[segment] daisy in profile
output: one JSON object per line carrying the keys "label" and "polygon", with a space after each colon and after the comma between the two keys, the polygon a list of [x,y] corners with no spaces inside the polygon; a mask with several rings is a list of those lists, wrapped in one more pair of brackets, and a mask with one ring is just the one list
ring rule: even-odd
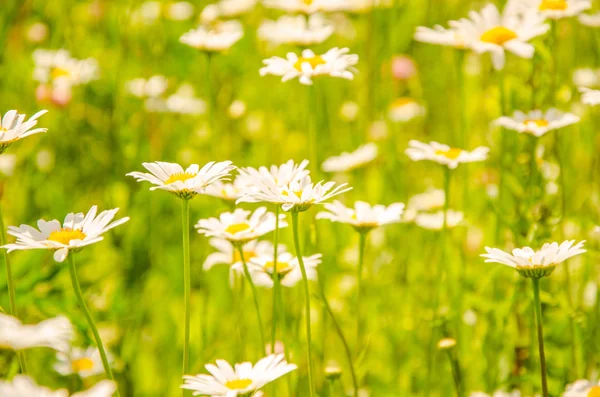
{"label": "daisy in profile", "polygon": [[567,386],[565,391],[562,395],[562,397],[595,397],[600,396],[600,383],[581,379],[583,380],[578,380]]}
{"label": "daisy in profile", "polygon": [[[272,249],[270,253],[252,258],[249,262],[249,269],[255,285],[270,288],[274,287],[275,277],[278,277],[281,285],[287,287],[292,287],[302,280],[302,274],[298,259],[288,252],[283,252],[279,254],[275,262]],[[322,254],[316,254],[308,257],[303,257],[303,261],[306,268],[307,278],[311,280],[316,280],[317,276],[317,267],[321,262]],[[235,264],[232,269],[239,271],[243,271],[241,264]]]}
{"label": "daisy in profile", "polygon": [[388,109],[388,119],[393,122],[397,123],[400,122],[404,123],[409,121],[422,115],[425,113],[425,108],[415,100],[411,98],[405,97],[401,97],[403,98],[398,98],[391,103]]}
{"label": "daisy in profile", "polygon": [[573,240],[567,240],[560,244],[555,242],[544,244],[541,249],[535,250],[530,247],[526,247],[514,249],[511,254],[499,249],[486,247],[485,249],[487,253],[480,256],[486,258],[485,262],[499,263],[513,268],[517,270],[521,276],[531,278],[539,278],[549,276],[554,270],[558,264],[570,258],[586,252],[583,248],[585,241],[581,241],[577,243]]}
{"label": "daisy in profile", "polygon": [[344,152],[337,156],[333,156],[327,159],[323,162],[321,167],[324,172],[347,172],[364,166],[372,162],[377,157],[378,151],[377,145],[373,143],[368,143],[361,146],[353,152]]}
{"label": "daisy in profile", "polygon": [[422,212],[428,212],[441,209],[444,207],[445,199],[445,192],[441,189],[428,189],[426,192],[414,195],[410,198],[403,215],[403,220],[406,222],[410,222],[414,221],[417,215]]}
{"label": "daisy in profile", "polygon": [[59,351],[67,351],[69,348],[74,335],[73,327],[70,321],[65,317],[61,316],[46,320],[39,323],[30,325],[22,324],[20,320],[14,317],[0,313],[0,347],[18,350],[40,347],[47,347]]}
{"label": "daisy in profile", "polygon": [[579,90],[581,94],[581,102],[588,105],[595,106],[599,104],[600,104],[600,90],[594,90],[589,88],[581,87],[580,86]]}
{"label": "daisy in profile", "polygon": [[296,369],[297,365],[286,363],[283,353],[276,355],[271,355],[261,359],[254,365],[248,362],[237,364],[233,367],[225,360],[217,360],[216,365],[208,364],[205,366],[207,370],[211,375],[202,374],[193,376],[188,375],[184,376],[184,383],[181,388],[193,391],[193,395],[203,395],[217,397],[231,397],[254,396],[262,388],[267,384],[270,383]]}
{"label": "daisy in profile", "polygon": [[300,83],[306,85],[313,85],[313,77],[327,76],[347,79],[352,80],[357,71],[354,67],[358,62],[358,55],[354,54],[348,54],[349,48],[334,48],[321,55],[317,55],[312,51],[307,49],[302,52],[301,56],[291,52],[287,54],[286,58],[274,57],[262,61],[266,65],[259,70],[260,76],[273,75],[282,77],[283,82],[293,79],[298,78]]}
{"label": "daisy in profile", "polygon": [[580,118],[574,114],[566,112],[562,112],[556,109],[552,108],[544,112],[538,110],[534,110],[527,113],[516,111],[512,117],[504,116],[497,119],[494,123],[502,127],[522,133],[527,133],[537,137],[541,137],[550,131],[556,130],[579,122]]}
{"label": "daisy in profile", "polygon": [[220,0],[216,5],[218,9],[219,16],[226,18],[230,18],[237,17],[241,15],[245,14],[253,10],[257,4],[257,0]]}
{"label": "daisy in profile", "polygon": [[[223,213],[217,218],[200,219],[195,227],[198,229],[198,233],[210,237],[214,237],[226,240],[235,245],[239,245],[258,238],[275,230],[276,224],[276,219],[275,214],[267,211],[266,207],[260,207],[253,212],[241,209],[237,209],[232,212],[227,212]],[[279,215],[279,227],[282,228],[287,226],[284,215]]]}
{"label": "daisy in profile", "polygon": [[444,222],[446,222],[446,228],[452,228],[461,225],[464,219],[463,213],[459,211],[449,210],[445,213],[444,210],[433,213],[418,213],[414,219],[415,224],[425,229],[439,231],[444,230]]}
{"label": "daisy in profile", "polygon": [[595,28],[600,27],[600,12],[597,12],[593,14],[583,14],[583,13],[578,16],[578,20],[582,25]]}
{"label": "daisy in profile", "polygon": [[538,12],[546,18],[556,20],[576,16],[591,8],[591,0],[524,0],[526,6],[530,6],[533,10]]}
{"label": "daisy in profile", "polygon": [[46,132],[48,128],[34,128],[38,122],[38,118],[47,113],[47,110],[43,110],[36,113],[27,120],[25,114],[20,114],[15,110],[8,110],[0,119],[0,154],[4,152],[10,145],[19,140],[38,133]]}
{"label": "daisy in profile", "polygon": [[294,181],[300,180],[309,174],[309,171],[306,169],[309,163],[307,159],[297,164],[293,160],[289,160],[281,165],[273,165],[269,167],[262,166],[258,168],[248,167],[239,168],[240,177],[247,188],[252,190],[267,189],[275,187],[282,187]]}
{"label": "daisy in profile", "polygon": [[202,25],[184,34],[180,38],[180,42],[198,50],[206,52],[222,52],[229,49],[243,37],[243,29],[240,21],[216,21],[207,26]]}
{"label": "daisy in profile", "polygon": [[308,17],[302,16],[281,16],[277,21],[267,20],[262,23],[258,30],[258,37],[263,40],[275,45],[280,45],[284,44],[308,46],[322,43],[326,40],[333,34],[334,28],[333,24],[319,14],[315,14]]}
{"label": "daisy in profile", "polygon": [[348,0],[263,0],[264,7],[278,9],[290,13],[296,13],[311,14],[319,12],[335,12],[344,10],[347,6]]}
{"label": "daisy in profile", "polygon": [[403,203],[395,203],[388,206],[380,205],[371,205],[362,201],[357,201],[352,208],[347,207],[337,200],[332,203],[328,203],[324,204],[326,211],[319,212],[316,219],[327,219],[336,222],[347,224],[353,227],[360,232],[365,232],[384,225],[401,222],[403,213],[405,207]]}
{"label": "daisy in profile", "polygon": [[139,181],[146,181],[155,185],[149,190],[165,190],[172,193],[181,198],[188,200],[200,193],[202,193],[207,186],[214,182],[228,178],[230,173],[235,168],[230,161],[216,162],[210,162],[200,168],[198,164],[193,164],[184,170],[179,164],[158,161],[150,163],[141,163],[150,173],[133,172],[126,174],[135,178]]}
{"label": "daisy in profile", "polygon": [[241,197],[248,188],[246,180],[238,175],[232,183],[221,181],[217,181],[207,186],[204,191],[204,194],[215,197],[220,198],[228,202],[234,202]]}
{"label": "daisy in profile", "polygon": [[[235,246],[230,241],[218,238],[210,238],[209,243],[216,251],[208,255],[203,265],[203,270],[208,270],[216,265],[223,264],[231,266],[242,265],[241,256]],[[273,244],[269,241],[263,241],[253,240],[246,243],[242,246],[244,258],[249,261],[256,257],[260,257],[268,254],[273,255],[274,249]],[[284,244],[278,244],[278,251],[282,252],[286,250]]]}
{"label": "daisy in profile", "polygon": [[42,386],[38,386],[29,376],[23,375],[17,375],[10,381],[0,380],[0,395],[7,397],[69,397],[69,395],[72,397],[112,397],[117,388],[114,382],[105,380],[100,382],[88,390],[70,395],[66,389],[61,389],[54,391],[48,388]]}
{"label": "daisy in profile", "polygon": [[529,41],[544,34],[550,29],[549,25],[544,23],[544,17],[534,10],[529,12],[518,13],[512,9],[507,9],[501,14],[495,5],[489,4],[479,12],[471,11],[468,17],[452,23],[453,27],[466,42],[468,47],[478,53],[491,53],[494,69],[500,70],[504,68],[505,62],[505,51],[508,51],[520,57],[529,59],[533,57],[534,47]]}
{"label": "daisy in profile", "polygon": [[488,156],[489,148],[481,146],[471,151],[455,148],[433,141],[429,143],[425,143],[413,139],[409,143],[409,148],[404,152],[414,161],[426,160],[433,161],[446,166],[451,169],[455,168],[461,163],[477,162],[486,160]]}
{"label": "daisy in profile", "polygon": [[71,87],[88,83],[99,78],[99,67],[97,61],[91,58],[80,60],[72,57],[68,51],[64,49],[54,50],[38,49],[33,52],[33,57],[35,65],[33,76],[35,80],[43,84],[50,84],[56,86]]}
{"label": "daisy in profile", "polygon": [[[93,347],[89,347],[85,349],[74,347],[68,352],[62,351],[57,353],[57,363],[55,363],[54,368],[59,374],[66,376],[75,374],[83,378],[91,377],[92,376],[102,374],[104,371],[100,354],[97,348]],[[109,360],[112,360],[112,356],[108,354]]]}
{"label": "daisy in profile", "polygon": [[92,206],[88,213],[69,213],[62,224],[57,220],[47,221],[40,219],[37,223],[39,230],[28,225],[14,226],[9,226],[8,233],[18,239],[15,243],[5,245],[1,247],[7,249],[9,253],[16,250],[23,250],[40,249],[54,251],[54,261],[63,262],[70,252],[77,252],[84,247],[103,240],[103,234],[109,230],[128,221],[130,217],[126,217],[113,221],[118,209],[106,210],[97,215],[97,206]]}

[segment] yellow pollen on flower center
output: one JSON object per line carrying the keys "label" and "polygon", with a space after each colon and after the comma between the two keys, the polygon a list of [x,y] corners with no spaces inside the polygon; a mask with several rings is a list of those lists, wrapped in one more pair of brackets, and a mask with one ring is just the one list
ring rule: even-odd
{"label": "yellow pollen on flower center", "polygon": [[62,229],[51,232],[49,236],[48,235],[48,240],[54,241],[58,242],[62,244],[68,245],[71,240],[83,240],[87,235],[80,230],[76,229],[74,230],[70,228],[60,228]]}
{"label": "yellow pollen on flower center", "polygon": [[600,397],[600,386],[593,386],[589,391],[587,395],[587,397]]}
{"label": "yellow pollen on flower center", "polygon": [[82,358],[74,360],[73,360],[71,364],[72,366],[72,370],[75,372],[79,372],[88,370],[92,370],[94,366],[94,362],[89,358]]}
{"label": "yellow pollen on flower center", "polygon": [[[291,270],[291,265],[287,262],[281,262],[277,261],[276,269],[277,273],[283,273],[288,271]],[[273,271],[274,267],[274,265],[273,261],[268,261],[264,266],[265,269]]]}
{"label": "yellow pollen on flower center", "polygon": [[536,126],[541,127],[545,127],[549,125],[549,123],[547,120],[543,119],[531,119],[523,121],[525,124],[534,123]]}
{"label": "yellow pollen on flower center", "polygon": [[246,223],[239,223],[237,224],[232,224],[228,226],[225,230],[227,233],[234,234],[250,229],[250,225]]}
{"label": "yellow pollen on flower center", "polygon": [[236,379],[234,380],[226,381],[225,386],[231,390],[241,390],[246,388],[252,384],[252,380],[248,379]]}
{"label": "yellow pollen on flower center", "polygon": [[196,176],[196,174],[189,173],[185,172],[180,173],[173,174],[163,183],[167,184],[171,184],[177,181],[179,181],[183,182]]}
{"label": "yellow pollen on flower center", "polygon": [[540,11],[551,10],[559,11],[566,10],[568,7],[566,0],[543,0],[540,5],[539,8]]}
{"label": "yellow pollen on flower center", "polygon": [[488,30],[481,35],[480,40],[483,42],[500,45],[502,45],[508,41],[512,40],[518,37],[515,32],[505,27],[501,26],[497,26],[493,28]]}
{"label": "yellow pollen on flower center", "polygon": [[454,160],[458,158],[462,152],[462,149],[455,148],[451,148],[448,150],[436,150],[435,154],[443,156],[449,159],[450,159]]}
{"label": "yellow pollen on flower center", "polygon": [[415,103],[415,102],[412,98],[406,97],[400,97],[402,98],[397,98],[397,99],[393,101],[391,106],[392,108],[396,108],[403,107],[403,106]]}
{"label": "yellow pollen on flower center", "polygon": [[312,5],[313,1],[314,0],[302,0],[304,4],[308,6]]}
{"label": "yellow pollen on flower center", "polygon": [[312,67],[310,68],[315,69],[318,65],[322,65],[326,64],[326,63],[321,56],[317,55],[315,56],[310,58],[300,57],[298,59],[294,65],[294,68],[298,70],[298,71],[302,71],[302,64],[307,63]]}
{"label": "yellow pollen on flower center", "polygon": [[59,67],[56,67],[51,70],[50,75],[52,79],[56,79],[62,77],[68,77],[72,74],[70,72],[64,69]]}

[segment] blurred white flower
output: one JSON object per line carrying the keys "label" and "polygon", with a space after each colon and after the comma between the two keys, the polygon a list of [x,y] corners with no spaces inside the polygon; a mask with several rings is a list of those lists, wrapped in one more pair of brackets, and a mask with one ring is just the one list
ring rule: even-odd
{"label": "blurred white flower", "polygon": [[179,1],[177,2],[170,3],[166,5],[165,14],[166,18],[175,21],[180,21],[189,20],[193,16],[194,12],[194,5],[186,1]]}
{"label": "blurred white flower", "polygon": [[[0,395],[6,397],[69,397],[69,392],[65,389],[61,389],[54,391],[42,386],[38,386],[29,376],[23,375],[17,375],[10,381],[0,380]],[[105,380],[98,383],[94,386],[85,391],[72,394],[71,397],[112,397],[117,388],[116,384],[111,381]]]}
{"label": "blurred white flower", "polygon": [[[271,288],[274,286],[274,279],[277,275],[282,286],[288,287],[292,287],[302,280],[302,273],[299,264],[298,258],[287,252],[283,252],[278,254],[276,266],[274,262],[273,249],[271,252],[251,258],[248,264],[249,270],[253,281],[256,285]],[[308,279],[316,281],[317,275],[316,267],[321,263],[322,254],[317,254],[307,257],[303,257],[303,261]],[[235,271],[243,272],[243,263],[239,263],[233,266]]]}
{"label": "blurred white flower", "polygon": [[425,110],[423,106],[413,99],[406,97],[402,97],[394,100],[390,105],[388,109],[388,118],[393,122],[407,122],[411,120],[424,114]]}
{"label": "blurred white flower", "polygon": [[0,313],[0,348],[9,348],[15,350],[19,350],[40,347],[47,347],[59,351],[67,351],[70,347],[71,341],[74,335],[73,327],[70,321],[65,316],[60,316],[46,320],[34,325],[22,324],[20,320],[12,316]]}
{"label": "blurred white flower", "polygon": [[[215,237],[229,241],[234,244],[239,244],[254,240],[262,236],[275,230],[276,226],[276,218],[275,214],[267,211],[266,207],[261,207],[252,212],[238,208],[231,212],[224,212],[217,218],[200,219],[195,226],[199,233],[208,237]],[[279,216],[279,228],[287,227],[284,214]]]}
{"label": "blurred white flower", "polygon": [[208,186],[206,188],[203,193],[207,195],[220,198],[224,200],[234,202],[241,197],[242,197],[248,188],[247,180],[242,177],[237,176],[232,183],[227,182],[219,181],[214,182]]}
{"label": "blurred white flower", "polygon": [[246,103],[240,100],[234,100],[230,105],[228,109],[228,114],[230,118],[235,119],[239,119],[239,118],[243,117],[246,112],[247,108]]}
{"label": "blurred white flower", "polygon": [[594,106],[600,104],[600,90],[594,90],[584,87],[580,87],[579,90],[581,94],[581,103],[586,104]]}
{"label": "blurred white flower", "polygon": [[452,47],[459,49],[467,48],[468,44],[466,35],[455,29],[450,28],[448,29],[436,24],[433,28],[418,26],[414,35],[414,39],[417,41],[426,43]]}
{"label": "blurred white flower", "polygon": [[578,17],[580,23],[585,26],[592,27],[600,27],[600,12],[597,12],[593,14],[580,14]]}
{"label": "blurred white flower", "polygon": [[471,393],[469,397],[521,397],[521,392],[517,390],[511,392],[499,391],[495,391],[492,395],[482,392],[475,392]]}
{"label": "blurred white flower", "polygon": [[600,396],[600,383],[582,379],[574,382],[574,383],[567,385],[565,392],[562,395],[562,397],[595,397]]}
{"label": "blurred white flower", "polygon": [[7,148],[17,141],[32,135],[39,133],[46,132],[48,128],[32,128],[37,125],[39,117],[47,113],[47,110],[43,110],[36,113],[26,120],[26,114],[20,114],[15,110],[8,110],[0,119],[0,154],[4,152]]}
{"label": "blurred white flower", "polygon": [[166,102],[165,100],[166,111],[177,114],[194,115],[200,115],[205,113],[206,109],[206,101],[196,97],[192,86],[188,84],[182,84],[176,92],[167,97]]}
{"label": "blurred white flower", "polygon": [[[56,353],[57,363],[55,363],[54,368],[59,374],[66,376],[75,374],[83,378],[85,378],[104,373],[101,356],[97,348],[93,347],[89,347],[85,349],[74,347],[67,351],[63,351]],[[107,352],[108,360],[112,361],[111,355]]]}
{"label": "blurred white flower", "polygon": [[251,11],[257,5],[257,0],[220,0],[216,5],[219,11],[219,15],[222,17],[229,18],[236,17]]}
{"label": "blurred white flower", "polygon": [[591,0],[523,0],[525,5],[538,12],[545,17],[554,20],[575,16],[580,14],[584,11],[591,8]]}
{"label": "blurred white flower", "polygon": [[97,61],[92,58],[81,60],[73,58],[66,49],[52,50],[38,49],[33,52],[33,57],[35,65],[33,76],[34,80],[43,83],[52,83],[53,85],[74,86],[88,83],[99,78],[99,67]]}
{"label": "blurred white flower", "polygon": [[31,24],[27,30],[26,36],[29,41],[33,43],[38,43],[42,42],[47,39],[49,31],[48,26],[41,22],[36,22]]}
{"label": "blurred white flower", "polygon": [[278,9],[290,13],[298,13],[311,14],[319,12],[332,12],[345,10],[348,5],[348,0],[270,0],[263,0],[264,7]]}
{"label": "blurred white flower", "polygon": [[359,105],[353,101],[345,101],[340,108],[340,117],[342,120],[350,122],[356,120],[360,109]]}
{"label": "blurred white flower", "polygon": [[427,144],[416,140],[410,140],[409,147],[405,152],[413,161],[427,160],[436,162],[440,164],[445,165],[452,169],[456,168],[461,163],[477,162],[486,160],[488,156],[489,148],[481,146],[471,151],[455,148],[433,141]]}
{"label": "blurred white flower", "polygon": [[206,26],[200,26],[184,34],[180,38],[180,42],[196,49],[208,52],[221,52],[229,49],[243,37],[244,32],[240,21],[230,20],[232,21],[216,21]]}
{"label": "blurred white flower", "polygon": [[353,209],[348,207],[336,200],[332,203],[325,203],[324,206],[326,211],[318,212],[316,219],[325,219],[350,225],[360,232],[365,232],[384,225],[401,222],[405,206],[403,203],[394,203],[388,206],[382,205],[371,205],[368,203],[360,201],[355,202]]}
{"label": "blurred white flower", "polygon": [[[215,266],[215,265],[222,264],[233,266],[237,264],[242,264],[240,255],[238,251],[230,241],[218,238],[210,238],[209,243],[216,251],[208,255],[203,265],[203,270],[208,270]],[[273,255],[274,249],[273,244],[269,241],[263,241],[253,240],[248,242],[243,245],[244,260],[249,261],[256,256]],[[278,252],[282,252],[285,251],[285,245],[281,244],[278,244]]]}
{"label": "blurred white flower", "polygon": [[445,192],[441,189],[428,189],[426,192],[414,195],[409,199],[408,204],[402,218],[404,222],[413,222],[418,214],[421,212],[426,212],[443,208],[445,200]]}
{"label": "blurred white flower", "polygon": [[306,17],[301,15],[295,16],[281,16],[277,21],[269,20],[263,21],[258,30],[258,37],[261,39],[276,45],[286,44],[307,46],[322,43],[330,37],[334,30],[334,25],[320,14],[316,14]]}
{"label": "blurred white flower", "polygon": [[[443,230],[444,224],[444,211],[439,211],[434,213],[418,213],[415,218],[414,222],[420,227],[430,230]],[[463,223],[464,216],[462,212],[452,210],[448,210],[446,217],[446,226],[448,229],[453,228]]]}
{"label": "blurred white flower", "polygon": [[596,69],[586,68],[577,68],[573,73],[573,83],[577,86],[583,86],[587,87],[596,86],[600,83],[600,70]]}
{"label": "blurred white flower", "polygon": [[7,176],[11,176],[13,175],[16,164],[17,157],[13,154],[5,154],[1,156],[0,157],[0,172],[5,175]]}
{"label": "blurred white flower", "polygon": [[337,156],[330,157],[323,162],[321,167],[324,172],[347,172],[364,166],[375,160],[378,154],[378,148],[376,144],[372,143],[368,143],[361,146],[352,152],[344,152]]}
{"label": "blurred white flower", "polygon": [[126,83],[126,87],[129,92],[135,96],[141,98],[156,98],[161,96],[167,90],[168,86],[168,81],[166,77],[161,75],[156,75],[146,79],[142,78],[138,78],[131,80]]}
{"label": "blurred white flower", "polygon": [[495,124],[520,133],[528,133],[536,137],[540,137],[551,131],[559,129],[579,122],[580,118],[573,114],[552,108],[544,112],[538,110],[534,110],[527,113],[516,111],[512,117],[503,116],[494,121]]}

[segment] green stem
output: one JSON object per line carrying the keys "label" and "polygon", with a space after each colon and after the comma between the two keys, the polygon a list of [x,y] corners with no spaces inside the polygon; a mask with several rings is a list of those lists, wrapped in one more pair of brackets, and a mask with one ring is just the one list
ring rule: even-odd
{"label": "green stem", "polygon": [[367,232],[361,231],[359,234],[359,257],[357,271],[357,288],[356,311],[357,322],[356,327],[356,342],[357,350],[360,345],[361,339],[361,309],[362,287],[363,270],[364,258],[364,253],[366,241]]}
{"label": "green stem", "polygon": [[244,274],[247,280],[251,287],[257,317],[258,327],[260,335],[262,347],[261,350],[264,352],[266,348],[264,333],[262,323],[263,325],[260,309],[256,287],[253,281],[245,259],[243,249],[243,245],[239,244],[236,244],[241,259],[243,264],[243,268]]}
{"label": "green stem", "polygon": [[274,239],[273,270],[273,278],[274,282],[273,291],[272,314],[272,321],[271,344],[271,351],[273,355],[275,351],[276,336],[277,320],[277,306],[280,283],[279,275],[277,271],[278,252],[279,234],[279,214],[280,210],[279,205],[277,205],[275,211],[276,222],[274,234]]}
{"label": "green stem", "polygon": [[308,118],[307,116],[308,124],[308,144],[311,174],[316,176],[318,172],[318,162],[316,146],[316,139],[318,127],[318,120],[317,116],[318,108],[318,96],[317,89],[314,85],[309,87],[309,91],[307,94],[307,99],[308,101],[307,106]]}
{"label": "green stem", "polygon": [[190,276],[190,259],[189,214],[189,200],[185,199],[182,199],[182,230],[183,252],[183,263],[184,285],[184,303],[185,307],[184,324],[184,346],[182,371],[185,376],[189,371],[189,351],[190,329],[190,291],[191,287]]}
{"label": "green stem", "polygon": [[[498,189],[498,202],[499,204],[497,210],[498,211],[496,223],[496,241],[499,241],[502,230],[501,207],[504,202],[505,188],[505,176],[507,145],[507,140],[505,132],[502,127],[500,130],[501,135],[500,170]],[[498,82],[500,97],[500,104],[501,116],[507,116],[505,80],[504,75],[504,71],[501,70],[497,72],[498,74]]]}
{"label": "green stem", "polygon": [[[9,256],[6,249],[2,249],[6,272],[9,300],[10,314],[15,317],[18,317],[18,313],[16,303],[15,285],[12,272],[12,267]],[[5,221],[4,221],[2,208],[0,205],[0,246],[7,244]],[[24,353],[20,351],[17,354],[19,361],[22,374],[27,374],[27,367]]]}
{"label": "green stem", "polygon": [[[104,370],[110,380],[115,381],[107,356],[106,352],[99,333],[93,318],[85,302],[80,286],[74,259],[74,254],[70,253],[67,257],[68,261],[72,284],[80,306],[83,311],[89,326],[91,329],[95,339],[101,358]],[[116,393],[117,397],[121,396],[117,388]]]}
{"label": "green stem", "polygon": [[206,52],[205,69],[205,80],[206,92],[207,114],[210,130],[211,128],[211,134],[216,134],[216,99],[214,95],[212,84],[212,55],[210,52]]}
{"label": "green stem", "polygon": [[312,351],[311,324],[310,295],[309,284],[300,246],[298,228],[298,212],[292,212],[293,232],[294,241],[296,253],[299,263],[303,278],[305,298],[306,334],[307,338],[307,348],[308,376],[310,397],[314,397],[315,393],[313,379],[312,356]]}
{"label": "green stem", "polygon": [[548,397],[547,377],[545,353],[544,346],[541,304],[540,297],[540,290],[539,286],[540,280],[539,278],[533,278],[532,281],[533,285],[534,299],[534,305],[536,320],[538,342],[540,362],[541,375],[542,389],[543,393],[543,397]]}
{"label": "green stem", "polygon": [[462,379],[461,375],[460,366],[457,358],[454,357],[450,349],[448,351],[448,355],[450,362],[455,388],[456,393],[457,397],[461,397],[463,393],[462,392]]}

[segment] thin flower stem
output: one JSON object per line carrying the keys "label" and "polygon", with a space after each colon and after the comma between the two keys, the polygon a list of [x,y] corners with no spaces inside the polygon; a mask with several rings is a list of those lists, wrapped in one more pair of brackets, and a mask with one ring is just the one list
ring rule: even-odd
{"label": "thin flower stem", "polygon": [[356,310],[357,323],[356,326],[356,343],[357,349],[360,345],[361,339],[361,311],[362,285],[365,246],[366,242],[367,232],[361,231],[359,233],[359,255],[357,271],[357,287]]}
{"label": "thin flower stem", "polygon": [[243,265],[244,274],[247,280],[251,287],[254,302],[256,311],[259,332],[260,334],[262,348],[261,349],[264,353],[266,346],[263,328],[263,324],[262,320],[256,287],[253,281],[249,270],[246,262],[243,250],[243,245],[237,243],[237,248],[241,258]]}
{"label": "thin flower stem", "polygon": [[448,350],[448,355],[450,363],[457,397],[462,397],[463,393],[462,392],[462,379],[461,375],[460,366],[457,358],[455,358],[450,350]]}
{"label": "thin flower stem", "polygon": [[210,52],[206,52],[205,59],[205,80],[207,104],[207,117],[209,122],[209,126],[212,134],[216,134],[216,99],[214,95],[212,84],[212,55]]}
{"label": "thin flower stem", "polygon": [[273,291],[272,314],[272,321],[271,344],[271,353],[274,354],[275,350],[276,337],[277,319],[277,306],[280,283],[279,275],[277,271],[278,252],[279,234],[279,215],[280,209],[278,204],[275,210],[275,223],[274,240],[273,247],[274,245],[273,264],[273,276],[274,284]]}
{"label": "thin flower stem", "polygon": [[[15,285],[12,273],[12,267],[9,256],[6,249],[2,249],[6,272],[9,300],[10,315],[17,317],[18,313],[16,303]],[[6,231],[3,215],[2,207],[0,205],[0,246],[7,244]],[[23,352],[19,351],[17,354],[22,374],[27,374],[27,368],[25,356]]]}
{"label": "thin flower stem", "polygon": [[[498,213],[496,222],[496,235],[495,237],[496,241],[500,241],[500,237],[502,230],[501,207],[504,202],[505,188],[505,176],[507,145],[508,145],[506,135],[504,129],[500,127],[501,139],[500,172],[498,186],[498,201],[499,205],[497,209]],[[504,71],[500,70],[498,73],[498,82],[500,97],[500,104],[501,116],[507,116],[506,101],[506,93]]]}
{"label": "thin flower stem", "polygon": [[298,228],[298,212],[292,212],[293,232],[294,242],[297,256],[302,274],[304,287],[305,297],[306,334],[307,338],[307,348],[308,376],[310,397],[314,397],[316,395],[314,390],[312,360],[312,350],[311,323],[310,294],[309,285],[305,267],[300,246]]}
{"label": "thin flower stem", "polygon": [[543,397],[548,397],[547,376],[543,334],[542,313],[540,297],[540,290],[539,286],[540,280],[539,278],[533,278],[532,280],[534,296],[534,306],[536,318],[537,332],[539,352],[540,361],[541,377],[542,389],[543,393]]}
{"label": "thin flower stem", "polygon": [[318,161],[316,147],[316,140],[318,125],[318,120],[317,116],[318,108],[318,96],[317,89],[314,85],[309,87],[309,91],[307,94],[307,107],[306,109],[308,113],[308,142],[309,156],[311,168],[311,172],[313,175],[317,175],[318,169]]}
{"label": "thin flower stem", "polygon": [[[110,380],[115,381],[107,356],[106,352],[96,325],[92,316],[85,302],[79,283],[75,262],[73,256],[75,254],[71,253],[67,256],[71,279],[74,290],[80,306],[83,311],[89,326],[91,329],[95,339],[101,358],[104,370]],[[116,397],[120,396],[118,389],[116,391]]]}
{"label": "thin flower stem", "polygon": [[184,375],[188,373],[189,369],[189,351],[190,329],[190,291],[191,287],[190,274],[191,274],[190,267],[189,214],[189,200],[183,199],[182,202],[182,223],[183,257],[184,289],[184,303],[185,307],[184,330],[184,346],[183,365],[182,370]]}

